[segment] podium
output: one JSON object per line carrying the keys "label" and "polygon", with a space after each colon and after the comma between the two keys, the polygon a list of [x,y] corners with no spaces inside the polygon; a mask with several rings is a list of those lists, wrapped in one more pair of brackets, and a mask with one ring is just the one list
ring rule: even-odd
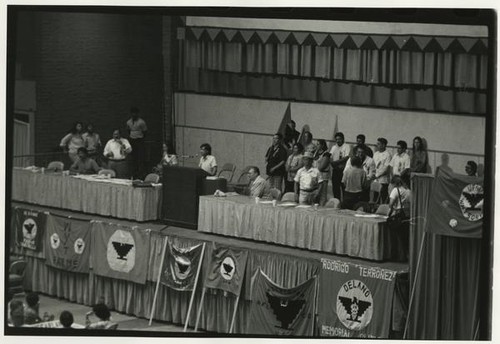
{"label": "podium", "polygon": [[164,222],[171,225],[192,229],[197,229],[198,220],[199,196],[202,193],[203,181],[208,173],[199,168],[186,167],[180,166],[171,166],[163,165],[163,195],[161,217]]}

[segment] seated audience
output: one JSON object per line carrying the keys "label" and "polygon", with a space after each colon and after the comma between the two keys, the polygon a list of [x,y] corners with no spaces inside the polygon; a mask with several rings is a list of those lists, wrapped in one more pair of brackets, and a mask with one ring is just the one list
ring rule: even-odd
{"label": "seated audience", "polygon": [[9,312],[8,316],[9,322],[9,326],[18,327],[22,327],[24,324],[24,306],[22,301],[18,300],[12,300],[9,304]]}
{"label": "seated audience", "polygon": [[74,318],[72,313],[68,311],[64,310],[66,311],[62,311],[60,315],[59,320],[63,328],[71,328],[74,321]]}
{"label": "seated audience", "polygon": [[412,154],[410,164],[410,168],[411,172],[423,173],[427,173],[428,159],[427,150],[425,149],[423,141],[421,137],[418,136],[414,138],[413,143]]}
{"label": "seated audience", "polygon": [[73,127],[66,136],[63,137],[60,143],[60,147],[62,148],[65,153],[67,153],[72,162],[76,162],[78,158],[77,153],[78,148],[85,146],[84,141],[82,136],[83,124],[80,122],[76,122]]}
{"label": "seated audience", "polygon": [[468,176],[477,176],[477,171],[478,167],[476,163],[473,161],[467,161],[465,168],[465,171]]}
{"label": "seated audience", "polygon": [[324,139],[318,139],[318,147],[314,155],[313,167],[317,168],[320,172],[322,181],[320,187],[321,192],[320,194],[319,203],[321,206],[325,205],[327,201],[328,183],[331,177],[331,172],[330,159],[331,155],[328,150],[328,147]]}
{"label": "seated audience", "polygon": [[344,186],[344,196],[343,200],[341,204],[341,208],[346,209],[350,209],[354,210],[355,205],[362,200],[363,190],[363,186],[366,181],[366,173],[362,167],[362,162],[360,157],[356,156],[351,158],[351,167],[345,170],[343,174],[342,182]]}
{"label": "seated audience", "polygon": [[[87,313],[86,314],[86,329],[109,329],[114,328],[117,324],[110,320],[111,314],[107,306],[102,303],[100,303],[93,306],[93,310]],[[98,321],[93,323],[89,320],[91,315],[95,315],[98,319]]]}
{"label": "seated audience", "polygon": [[294,179],[295,183],[295,190],[296,200],[301,204],[308,204],[319,203],[319,197],[321,193],[320,187],[323,186],[322,181],[321,173],[317,168],[313,167],[313,153],[309,152],[305,152],[302,159],[303,159],[304,166],[300,169],[298,171]]}
{"label": "seated audience", "polygon": [[39,303],[40,305],[38,293],[31,292],[27,294],[25,299],[26,303],[24,310],[24,322],[26,325],[30,325],[38,323],[42,321],[42,320],[39,315]]}
{"label": "seated audience", "polygon": [[113,130],[113,138],[109,140],[105,146],[103,153],[105,157],[107,157],[109,162],[108,164],[108,168],[114,170],[117,178],[128,178],[129,174],[126,158],[131,152],[132,148],[128,140],[121,137],[121,133],[119,129]]}
{"label": "seated audience", "polygon": [[252,197],[258,197],[262,198],[262,197],[266,198],[270,196],[270,186],[267,180],[263,178],[260,174],[259,168],[255,166],[251,166],[249,169],[248,174],[250,181],[248,186],[244,189],[243,193]]}
{"label": "seated audience", "polygon": [[96,162],[88,156],[88,152],[86,148],[82,147],[78,149],[78,153],[79,159],[71,165],[70,170],[71,172],[83,174],[95,174],[99,172],[102,168],[98,166]]}
{"label": "seated audience", "polygon": [[356,139],[357,143],[357,145],[365,145],[366,155],[372,158],[374,154],[372,149],[365,143],[366,138],[364,134],[359,134]]}
{"label": "seated audience", "polygon": [[283,180],[286,173],[285,165],[287,160],[287,153],[286,149],[282,146],[282,136],[280,133],[276,133],[272,139],[272,145],[268,149],[266,153],[265,159],[266,163],[266,173],[269,177],[270,188],[275,188],[281,191],[283,190]]}
{"label": "seated audience", "polygon": [[391,176],[400,176],[405,170],[410,169],[411,164],[410,161],[410,156],[406,152],[407,148],[407,144],[404,140],[397,141],[397,153],[393,157],[390,164],[391,168]]}
{"label": "seated audience", "polygon": [[211,144],[205,143],[200,146],[200,153],[201,155],[199,163],[199,167],[209,174],[211,176],[215,176],[217,172],[217,163],[215,158],[212,154],[212,149],[210,145]]}
{"label": "seated audience", "polygon": [[[361,159],[362,167],[365,172],[366,176],[365,184],[363,184],[363,191],[361,200],[364,202],[369,202],[370,183],[375,179],[376,168],[374,160],[368,156],[367,157],[366,150],[367,146],[362,144],[358,145],[354,148],[354,154]],[[348,159],[344,170],[344,174],[347,169],[351,167],[351,158]]]}
{"label": "seated audience", "polygon": [[288,157],[285,166],[287,173],[285,183],[285,192],[294,192],[294,179],[297,172],[303,165],[302,158],[303,150],[303,146],[299,143],[295,143],[293,146],[292,154]]}
{"label": "seated audience", "polygon": [[84,143],[84,147],[87,149],[89,157],[98,163],[99,163],[99,155],[102,144],[101,143],[100,136],[96,133],[94,131],[94,127],[92,123],[87,124],[87,132],[85,132],[82,136]]}

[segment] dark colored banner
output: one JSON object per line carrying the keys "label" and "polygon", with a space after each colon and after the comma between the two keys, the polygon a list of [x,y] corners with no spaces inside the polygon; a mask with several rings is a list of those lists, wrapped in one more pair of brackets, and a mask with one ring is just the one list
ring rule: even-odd
{"label": "dark colored banner", "polygon": [[243,283],[248,255],[248,251],[233,249],[226,247],[216,247],[214,242],[214,247],[212,253],[208,272],[205,281],[205,287],[224,290],[238,296],[240,295],[241,289]]}
{"label": "dark colored banner", "polygon": [[16,239],[18,246],[35,251],[40,251],[46,225],[46,219],[47,217],[45,213],[34,210],[17,207],[15,209],[15,217]]}
{"label": "dark colored banner", "polygon": [[429,203],[426,230],[432,233],[456,237],[481,238],[482,234],[484,199],[483,178],[461,175],[439,169],[434,181]]}
{"label": "dark colored banner", "polygon": [[199,263],[201,265],[203,245],[201,244],[186,248],[178,248],[169,240],[167,244],[160,281],[163,284],[173,289],[180,291],[189,291],[193,290],[198,269]]}
{"label": "dark colored banner", "polygon": [[252,301],[248,331],[249,334],[281,335],[286,336],[312,336],[313,332],[315,308],[315,294],[316,278],[312,278],[300,285],[293,288],[283,288],[272,281],[259,269],[256,273],[252,286]]}
{"label": "dark colored banner", "polygon": [[47,217],[46,240],[46,264],[53,267],[73,272],[85,273],[89,273],[90,242],[91,234],[90,230],[91,226],[91,222],[71,219],[52,215]]}
{"label": "dark colored banner", "polygon": [[110,224],[99,222],[93,222],[92,233],[92,266],[95,274],[106,277],[126,280],[141,284],[145,284],[147,275],[150,249],[150,230],[139,230],[115,224]]}
{"label": "dark colored banner", "polygon": [[389,270],[376,267],[358,265],[328,258],[321,258],[322,265],[319,291],[318,326],[320,336],[356,338],[388,338],[391,324],[392,304],[396,275],[396,271]]}

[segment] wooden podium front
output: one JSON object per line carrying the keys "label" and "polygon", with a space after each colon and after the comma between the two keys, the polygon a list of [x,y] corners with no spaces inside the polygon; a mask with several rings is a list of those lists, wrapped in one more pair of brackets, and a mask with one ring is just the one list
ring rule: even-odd
{"label": "wooden podium front", "polygon": [[162,212],[162,220],[168,224],[191,229],[197,229],[199,202],[199,195],[202,193],[203,181],[208,173],[199,168],[186,167],[180,166],[169,166],[163,165],[163,189]]}

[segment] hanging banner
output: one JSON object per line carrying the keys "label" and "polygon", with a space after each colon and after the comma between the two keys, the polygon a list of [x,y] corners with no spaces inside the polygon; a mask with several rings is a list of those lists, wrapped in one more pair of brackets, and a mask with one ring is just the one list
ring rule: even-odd
{"label": "hanging banner", "polygon": [[215,243],[214,243],[208,272],[206,277],[204,286],[208,288],[219,289],[229,292],[237,296],[240,295],[241,289],[243,282],[247,260],[248,252],[244,250],[233,249],[226,247],[216,247]]}
{"label": "hanging banner", "polygon": [[35,251],[41,251],[42,239],[44,234],[46,223],[46,219],[47,217],[45,213],[36,210],[17,207],[15,209],[15,218],[16,238],[17,244],[24,248]]}
{"label": "hanging banner", "polygon": [[150,246],[150,230],[140,230],[115,224],[111,224],[99,222],[93,222],[92,231],[92,266],[95,274],[106,277],[126,280],[141,284],[145,284],[147,276]]}
{"label": "hanging banner", "polygon": [[443,235],[459,237],[476,238],[481,238],[482,234],[483,216],[484,201],[483,178],[460,175],[441,169],[439,169],[434,181],[428,208],[428,214],[426,224],[426,230],[433,233]]}
{"label": "hanging banner", "polygon": [[202,244],[186,248],[178,248],[169,240],[166,249],[160,282],[165,285],[173,289],[180,291],[189,291],[193,290],[199,265],[201,263]]}
{"label": "hanging banner", "polygon": [[357,338],[388,338],[391,324],[392,304],[396,275],[396,271],[389,270],[376,267],[358,265],[328,258],[321,258],[322,266],[320,277],[318,317],[319,336]]}
{"label": "hanging banner", "polygon": [[312,278],[300,285],[293,288],[284,288],[276,284],[272,281],[259,269],[256,273],[252,286],[252,291],[250,317],[247,334],[283,335],[281,336],[313,336],[313,331],[315,308],[315,294],[316,278]]}
{"label": "hanging banner", "polygon": [[70,219],[52,215],[47,217],[46,240],[46,264],[53,267],[73,272],[85,273],[89,273],[90,241],[91,236],[90,233],[91,224],[89,221]]}

